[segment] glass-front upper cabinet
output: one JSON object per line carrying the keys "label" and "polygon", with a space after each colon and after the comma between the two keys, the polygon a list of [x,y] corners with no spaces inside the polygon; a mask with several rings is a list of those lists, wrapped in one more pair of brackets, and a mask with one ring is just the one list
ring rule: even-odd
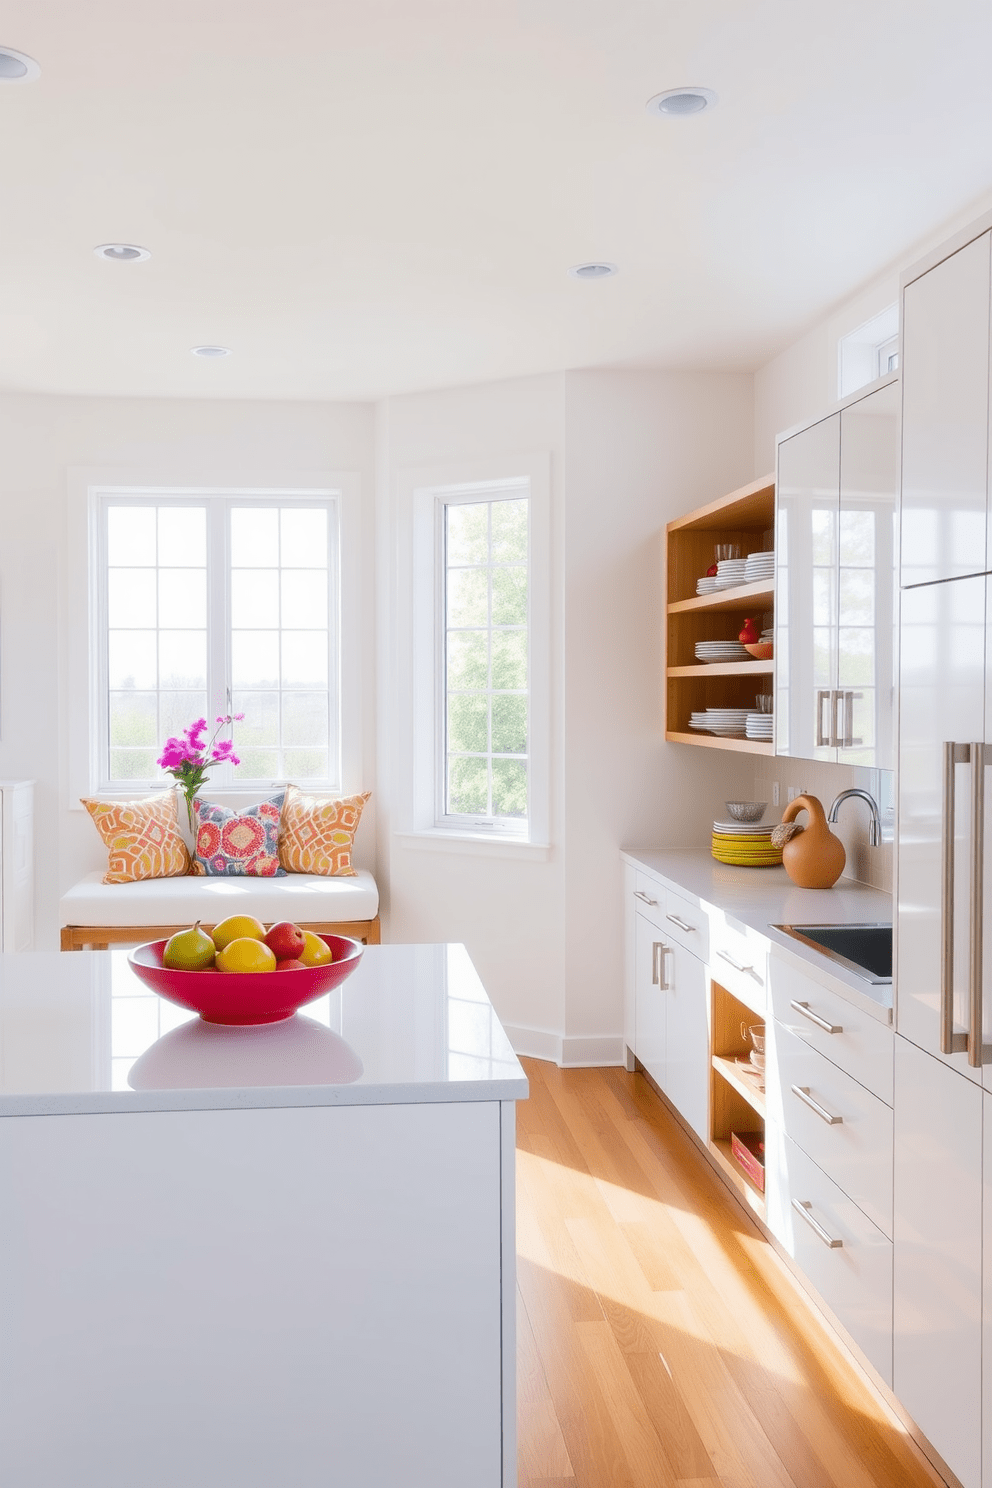
{"label": "glass-front upper cabinet", "polygon": [[777,753],[796,757],[891,769],[893,765],[893,666],[895,619],[894,535],[898,448],[898,383],[894,380],[779,443],[777,484],[776,703]]}

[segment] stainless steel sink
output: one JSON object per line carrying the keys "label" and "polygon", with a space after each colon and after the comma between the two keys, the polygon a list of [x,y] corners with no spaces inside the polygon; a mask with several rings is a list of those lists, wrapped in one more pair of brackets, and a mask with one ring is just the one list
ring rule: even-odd
{"label": "stainless steel sink", "polygon": [[871,983],[877,985],[892,984],[892,924],[871,923],[840,925],[777,925],[772,927],[807,945]]}

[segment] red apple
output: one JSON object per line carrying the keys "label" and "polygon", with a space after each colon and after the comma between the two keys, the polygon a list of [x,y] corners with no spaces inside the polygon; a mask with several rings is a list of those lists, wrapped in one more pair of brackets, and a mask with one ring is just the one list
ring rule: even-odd
{"label": "red apple", "polygon": [[294,958],[282,960],[277,963],[277,970],[282,971],[292,969],[308,969],[305,964],[301,960]]}
{"label": "red apple", "polygon": [[271,949],[279,963],[299,957],[306,944],[303,929],[291,922],[278,922],[270,928],[264,938],[264,943]]}

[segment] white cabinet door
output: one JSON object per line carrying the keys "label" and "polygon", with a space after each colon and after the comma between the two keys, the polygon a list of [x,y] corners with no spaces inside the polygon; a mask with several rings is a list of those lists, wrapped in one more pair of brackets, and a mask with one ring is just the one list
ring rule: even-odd
{"label": "white cabinet door", "polygon": [[[984,737],[985,637],[986,579],[982,576],[903,590],[901,600],[900,685],[900,744],[896,999],[897,1032],[971,1077],[981,1080],[981,1071],[970,1069],[965,1052],[940,1055],[940,1014],[942,963],[942,839],[945,743],[979,741]],[[959,1036],[967,1029],[971,866],[971,764],[959,763],[952,768],[955,787],[953,949],[954,1031]]]}
{"label": "white cabinet door", "polygon": [[708,1137],[709,1042],[707,999],[707,974],[704,964],[680,945],[674,944],[664,956],[667,989],[664,993],[667,1006],[667,1051],[664,1090],[671,1102],[704,1143]]}
{"label": "white cabinet door", "polygon": [[662,936],[650,921],[638,912],[635,917],[634,1053],[660,1087],[664,1088],[666,1049],[666,995],[659,985],[662,962],[671,958],[664,955],[666,947]]}
{"label": "white cabinet door", "polygon": [[992,1484],[992,1097],[984,1095],[984,1117],[983,1250],[984,1309],[983,1330],[983,1421],[989,1423],[983,1432],[983,1483],[985,1488]]}
{"label": "white cabinet door", "polygon": [[899,386],[894,382],[841,410],[837,617],[838,761],[887,770],[894,767],[893,703],[895,619],[894,596],[896,587],[894,537],[899,445],[898,430]]}
{"label": "white cabinet door", "polygon": [[898,1036],[895,1053],[895,1103],[893,1385],[896,1396],[965,1488],[979,1488],[981,1477],[982,1325],[982,1093],[979,1087]]}
{"label": "white cabinet door", "polygon": [[990,237],[987,232],[910,284],[904,291],[902,337],[903,430],[900,575],[902,585],[920,584],[982,572],[987,566],[987,484],[989,373]]}
{"label": "white cabinet door", "polygon": [[840,483],[840,416],[835,414],[779,444],[778,450],[777,497],[776,659],[776,753],[807,759],[836,760],[837,749],[818,740],[832,738],[831,695],[836,688],[837,584],[837,548]]}

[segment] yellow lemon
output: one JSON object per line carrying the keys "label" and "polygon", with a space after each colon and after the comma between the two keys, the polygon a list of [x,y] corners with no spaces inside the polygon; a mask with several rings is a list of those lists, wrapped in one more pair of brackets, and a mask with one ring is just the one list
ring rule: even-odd
{"label": "yellow lemon", "polygon": [[244,938],[260,941],[264,940],[266,932],[263,924],[252,916],[244,915],[236,915],[227,918],[217,925],[211,933],[217,951],[221,951],[234,940]]}
{"label": "yellow lemon", "polygon": [[313,967],[333,961],[333,952],[323,939],[313,932],[304,930],[305,945],[298,958],[306,967]]}
{"label": "yellow lemon", "polygon": [[262,942],[253,938],[243,937],[230,941],[217,955],[215,965],[221,972],[234,973],[254,973],[274,971],[277,965],[276,957],[269,947]]}

